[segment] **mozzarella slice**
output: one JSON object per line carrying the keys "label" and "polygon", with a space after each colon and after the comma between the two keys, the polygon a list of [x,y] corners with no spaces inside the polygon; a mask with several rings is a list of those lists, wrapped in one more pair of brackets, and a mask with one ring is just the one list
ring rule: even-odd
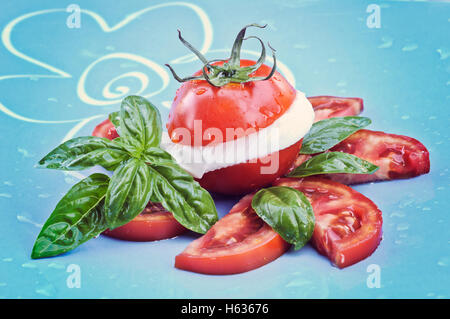
{"label": "mozzarella slice", "polygon": [[173,143],[170,138],[167,132],[163,132],[161,147],[173,156],[179,165],[191,174],[194,178],[201,178],[205,173],[219,169],[264,157],[272,153],[286,148],[298,142],[310,129],[314,121],[314,112],[311,104],[303,92],[297,91],[296,97],[290,107],[276,120],[270,126],[261,129],[257,131],[230,141],[213,145],[199,146],[182,145],[178,143]]}

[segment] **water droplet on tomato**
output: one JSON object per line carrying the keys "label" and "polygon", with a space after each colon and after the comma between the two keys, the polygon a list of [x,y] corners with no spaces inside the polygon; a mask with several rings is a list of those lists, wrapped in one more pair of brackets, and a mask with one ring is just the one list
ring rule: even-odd
{"label": "water droplet on tomato", "polygon": [[205,88],[202,88],[198,89],[195,93],[197,94],[195,95],[200,95],[204,94],[207,90]]}

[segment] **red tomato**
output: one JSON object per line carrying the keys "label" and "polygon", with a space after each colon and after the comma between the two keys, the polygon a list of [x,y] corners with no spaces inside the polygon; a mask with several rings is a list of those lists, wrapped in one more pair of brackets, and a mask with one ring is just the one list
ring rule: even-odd
{"label": "red tomato", "polygon": [[93,132],[92,133],[93,136],[108,138],[110,140],[112,140],[120,136],[118,134],[116,130],[116,129],[112,123],[109,119],[106,119],[95,127]]}
{"label": "red tomato", "polygon": [[304,193],[311,203],[316,219],[316,223],[312,239],[312,243],[320,253],[327,256],[338,268],[343,268],[359,262],[372,254],[380,243],[382,232],[382,213],[371,200],[347,186],[327,179],[310,177],[305,179],[285,178],[275,181],[274,186],[286,186],[294,188]]}
{"label": "red tomato", "polygon": [[[297,157],[301,146],[302,140],[293,145],[280,151],[272,153],[265,157],[254,162],[248,162],[227,167],[221,169],[208,172],[204,174],[202,178],[198,180],[201,186],[210,191],[223,194],[236,195],[249,193],[257,189],[268,185],[277,178],[286,174]],[[272,174],[261,174],[261,168],[273,165],[278,168]]]}
{"label": "red tomato", "polygon": [[[425,146],[417,140],[407,136],[391,134],[363,129],[355,133],[337,145],[330,149],[330,151],[339,151],[351,154],[368,161],[380,167],[374,174],[329,174],[325,176],[328,178],[346,184],[354,184],[374,181],[400,179],[409,178],[428,173],[430,169],[430,164],[429,153]],[[294,166],[298,166],[312,156],[307,155],[299,155]]]}
{"label": "red tomato", "polygon": [[[244,83],[231,83],[221,87],[214,87],[204,80],[196,80],[183,83],[178,90],[172,106],[167,125],[169,135],[173,142],[188,145],[197,146],[228,141],[256,132],[262,128],[268,127],[290,107],[296,96],[296,91],[280,73],[276,72],[269,80]],[[286,173],[294,161],[301,145],[301,140],[289,147],[259,159],[254,163],[249,162],[238,164],[206,173],[198,182],[209,191],[225,194],[244,194],[269,184],[278,177]],[[270,160],[278,161],[279,165],[271,174],[262,174],[261,167],[270,165]],[[252,76],[265,76],[270,72],[271,68],[263,64]],[[208,129],[217,129],[221,132],[223,140],[215,140],[208,133]],[[255,61],[241,60],[241,66],[253,65]],[[235,129],[240,130],[240,134],[227,134],[227,129]],[[187,130],[187,137],[176,131],[180,129]],[[201,129],[195,126],[194,121],[201,121]],[[194,137],[196,133],[200,138]],[[195,74],[200,75],[200,71]]]}
{"label": "red tomato", "polygon": [[114,229],[103,232],[104,235],[115,238],[132,241],[151,241],[172,238],[181,234],[186,230],[182,225],[177,222],[171,213],[166,210],[158,203],[149,203],[143,212],[127,224]]}
{"label": "red tomato", "polygon": [[[178,223],[171,213],[164,209],[160,204],[149,202],[147,208],[133,220],[126,224],[113,230],[108,230],[103,233],[108,236],[120,239],[134,241],[149,241],[160,240],[175,237],[187,230],[182,225]],[[112,140],[115,138],[119,137],[115,128],[111,121],[108,119],[96,126],[92,134],[93,136],[104,137]]]}
{"label": "red tomato", "polygon": [[230,211],[227,215],[218,221],[206,234],[194,241],[180,254],[176,256],[175,263],[175,267],[186,270],[200,273],[220,275],[242,273],[262,266],[274,260],[280,256],[291,246],[283,240],[274,230],[258,217],[251,207],[251,201],[254,194],[250,194],[241,199]]}
{"label": "red tomato", "polygon": [[[196,146],[209,144],[214,141],[208,139],[208,134],[204,134],[207,129],[216,128],[220,130],[224,141],[229,141],[239,136],[227,136],[227,129],[240,129],[244,130],[251,129],[258,130],[269,126],[290,107],[296,96],[296,91],[280,73],[276,72],[269,80],[243,83],[230,83],[222,87],[214,87],[204,80],[195,80],[184,82],[177,91],[170,112],[167,127],[169,135],[173,142],[178,142],[182,144]],[[271,68],[266,65],[263,65],[251,75],[254,76],[265,76],[270,73]],[[196,133],[201,133],[201,140],[197,141],[194,134],[194,120],[200,120],[202,125],[201,131]],[[187,129],[190,134],[190,140],[185,140],[175,133],[178,128]],[[255,65],[255,61],[241,60],[241,66]],[[223,61],[215,64],[222,65]],[[200,71],[194,75],[201,75]],[[244,133],[240,136],[248,135]]]}
{"label": "red tomato", "polygon": [[333,117],[348,116],[353,116],[357,115],[361,113],[363,109],[363,100],[360,98],[346,98],[330,96],[316,96],[312,97],[308,97],[308,99],[311,103],[314,109],[315,113],[315,122],[325,119]]}

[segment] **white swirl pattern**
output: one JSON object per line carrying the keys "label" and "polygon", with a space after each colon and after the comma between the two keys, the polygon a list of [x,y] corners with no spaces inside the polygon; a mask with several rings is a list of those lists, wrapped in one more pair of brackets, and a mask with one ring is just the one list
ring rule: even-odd
{"label": "white swirl pattern", "polygon": [[[82,72],[78,81],[76,91],[80,100],[90,105],[97,106],[105,106],[119,103],[124,96],[131,94],[142,95],[147,98],[155,96],[164,91],[168,86],[170,79],[168,72],[160,65],[144,57],[131,53],[121,52],[104,55],[93,62]],[[2,43],[7,50],[15,56],[34,65],[51,72],[51,74],[24,74],[0,75],[0,81],[19,79],[37,79],[42,78],[53,79],[58,78],[63,79],[72,78],[71,74],[54,66],[38,60],[24,53],[15,47],[11,37],[15,28],[22,22],[31,18],[42,15],[67,13],[65,8],[57,8],[31,12],[20,16],[9,22],[2,31],[1,38]],[[200,50],[203,54],[217,52],[229,52],[229,49],[222,49],[210,50],[213,39],[213,30],[211,22],[205,11],[198,6],[187,2],[168,2],[147,7],[128,15],[116,25],[110,26],[101,15],[89,10],[81,9],[81,13],[86,15],[95,20],[103,32],[110,33],[120,29],[139,17],[151,11],[171,7],[181,7],[191,9],[200,20],[204,36],[202,45]],[[102,91],[102,99],[91,97],[86,90],[86,82],[92,69],[100,63],[112,59],[122,59],[139,63],[148,68],[161,79],[161,86],[153,91],[148,91],[150,84],[149,74],[138,71],[132,71],[116,76],[105,84]],[[32,123],[47,124],[78,123],[64,136],[63,141],[70,139],[74,136],[88,123],[96,119],[103,118],[106,114],[100,114],[86,118],[59,120],[51,120],[30,118],[19,114],[7,107],[0,100],[0,112],[18,120]],[[130,77],[135,78],[140,82],[140,88],[136,91],[131,91],[131,87],[115,85],[119,80]],[[281,62],[277,61],[278,67],[290,83],[295,87],[295,78],[289,68]],[[169,61],[173,64],[189,63],[198,60],[192,53]],[[258,57],[259,52],[244,49],[243,52]],[[81,179],[83,175],[77,172],[66,172],[74,177]],[[170,108],[171,101],[164,101],[160,103],[165,107]],[[273,62],[269,56],[268,61]]]}

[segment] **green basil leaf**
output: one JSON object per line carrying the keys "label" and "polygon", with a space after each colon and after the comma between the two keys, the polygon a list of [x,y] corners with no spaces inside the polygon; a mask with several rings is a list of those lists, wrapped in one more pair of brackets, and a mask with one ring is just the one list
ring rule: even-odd
{"label": "green basil leaf", "polygon": [[72,187],[65,196],[61,199],[43,227],[37,238],[32,251],[31,258],[39,258],[55,256],[71,250],[90,239],[98,235],[107,228],[105,219],[103,213],[103,202],[108,186],[109,180],[108,176],[96,173],[84,179]]}
{"label": "green basil leaf", "polygon": [[341,152],[324,152],[326,153],[319,154],[306,161],[292,171],[286,176],[293,177],[303,177],[320,174],[341,173],[364,174],[373,174],[378,168],[378,166],[357,157],[353,155]]}
{"label": "green basil leaf", "polygon": [[193,177],[175,163],[167,163],[163,165],[151,164],[150,169],[153,173],[152,181],[154,185],[152,193],[151,201],[161,203],[165,209],[173,213],[176,220],[185,227],[195,232],[201,233],[205,233],[218,219],[217,211],[211,195],[196,182]]}
{"label": "green basil leaf", "polygon": [[271,188],[262,189],[255,194],[252,200],[252,207],[260,218],[261,218],[279,234],[287,242],[293,244],[296,250],[302,248],[310,239],[313,233],[315,224],[315,219],[312,207],[305,195],[299,191],[293,188],[282,186],[269,187]]}
{"label": "green basil leaf", "polygon": [[152,189],[151,176],[148,166],[143,161],[133,158],[123,163],[115,170],[108,187],[105,200],[105,214],[109,229],[113,229],[129,222],[143,211],[150,199]]}
{"label": "green basil leaf", "polygon": [[159,147],[151,147],[146,149],[142,155],[142,158],[146,163],[151,164],[156,164],[160,165],[169,164],[169,165],[174,163],[175,162],[172,156],[167,152]]}
{"label": "green basil leaf", "polygon": [[120,111],[117,111],[110,113],[108,117],[109,119],[112,123],[116,129],[116,131],[119,127],[120,123]]}
{"label": "green basil leaf", "polygon": [[136,150],[136,153],[140,153],[150,147],[158,147],[160,144],[162,132],[162,127],[161,118],[158,109],[148,101],[142,97],[136,96],[128,96],[122,101],[119,118],[120,136],[130,145]]}
{"label": "green basil leaf", "polygon": [[319,121],[313,124],[310,130],[303,139],[302,146],[300,152],[302,154],[314,154],[323,152],[336,145],[357,131],[369,125],[372,121],[366,117],[346,116],[348,117],[337,117]]}
{"label": "green basil leaf", "polygon": [[119,144],[102,137],[88,136],[71,139],[58,146],[38,162],[39,163],[35,166],[39,168],[44,168],[64,170],[81,170],[99,165],[108,170],[113,169],[120,163],[128,158],[129,156],[125,150]]}

